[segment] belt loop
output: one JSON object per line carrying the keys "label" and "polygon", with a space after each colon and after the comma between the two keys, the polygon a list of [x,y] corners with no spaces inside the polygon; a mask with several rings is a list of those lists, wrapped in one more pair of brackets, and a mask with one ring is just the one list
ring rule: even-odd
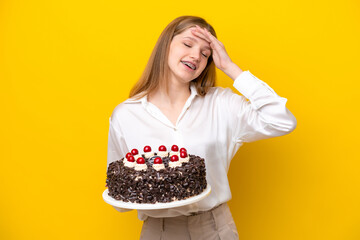
{"label": "belt loop", "polygon": [[160,218],[160,224],[161,230],[160,228],[161,232],[164,232],[164,223],[165,219],[164,218]]}
{"label": "belt loop", "polygon": [[215,227],[216,232],[218,229],[216,216],[214,212],[214,210],[212,210],[211,213],[214,223]]}

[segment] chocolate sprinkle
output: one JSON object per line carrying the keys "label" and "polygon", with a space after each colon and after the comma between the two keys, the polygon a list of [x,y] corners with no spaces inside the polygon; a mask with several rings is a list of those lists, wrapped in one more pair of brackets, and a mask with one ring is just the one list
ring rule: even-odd
{"label": "chocolate sprinkle", "polygon": [[181,200],[198,195],[203,192],[207,185],[205,165],[204,159],[198,156],[193,155],[189,155],[190,159],[188,163],[182,163],[180,167],[170,168],[169,165],[170,157],[166,157],[162,158],[165,168],[158,171],[152,168],[153,163],[146,159],[147,169],[146,171],[137,171],[133,168],[126,167],[123,162],[124,158],[113,162],[108,166],[106,183],[108,187],[109,195],[115,199],[126,202],[139,203],[154,203],[158,202],[162,203],[171,202],[177,200]]}

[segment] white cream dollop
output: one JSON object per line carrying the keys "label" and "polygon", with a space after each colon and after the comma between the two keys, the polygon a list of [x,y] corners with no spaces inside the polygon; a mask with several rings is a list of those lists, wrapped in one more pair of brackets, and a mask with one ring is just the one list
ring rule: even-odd
{"label": "white cream dollop", "polygon": [[136,162],[135,169],[135,170],[139,171],[146,170],[147,169],[147,165],[145,164],[137,164]]}
{"label": "white cream dollop", "polygon": [[145,152],[144,154],[145,158],[149,158],[153,156],[154,156],[154,152]]}
{"label": "white cream dollop", "polygon": [[165,169],[165,167],[163,163],[159,164],[153,164],[152,167],[157,171],[162,170],[160,169]]}
{"label": "white cream dollop", "polygon": [[182,165],[183,164],[179,161],[173,161],[175,162],[170,161],[169,163],[169,167],[174,168]]}
{"label": "white cream dollop", "polygon": [[185,163],[189,162],[189,154],[187,157],[183,158],[180,157],[179,160],[182,164],[183,163],[185,162]]}
{"label": "white cream dollop", "polygon": [[132,168],[135,166],[136,162],[131,162],[126,159],[124,159],[124,166]]}
{"label": "white cream dollop", "polygon": [[168,157],[169,153],[166,151],[160,151],[156,154],[159,156],[164,157]]}
{"label": "white cream dollop", "polygon": [[135,160],[135,161],[140,157],[142,157],[142,155],[138,154],[134,156]]}

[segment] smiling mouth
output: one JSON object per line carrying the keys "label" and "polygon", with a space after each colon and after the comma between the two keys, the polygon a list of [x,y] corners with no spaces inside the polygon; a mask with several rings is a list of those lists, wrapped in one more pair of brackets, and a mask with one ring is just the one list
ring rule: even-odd
{"label": "smiling mouth", "polygon": [[189,62],[183,61],[181,61],[182,63],[188,67],[193,70],[196,70],[196,66],[193,64]]}

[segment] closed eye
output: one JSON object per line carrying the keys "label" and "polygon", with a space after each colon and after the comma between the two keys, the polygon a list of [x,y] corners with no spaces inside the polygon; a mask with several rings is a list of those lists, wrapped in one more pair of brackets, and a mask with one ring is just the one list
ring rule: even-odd
{"label": "closed eye", "polygon": [[[191,46],[184,43],[185,46],[191,48]],[[201,54],[205,57],[207,57],[207,55],[203,54]]]}

